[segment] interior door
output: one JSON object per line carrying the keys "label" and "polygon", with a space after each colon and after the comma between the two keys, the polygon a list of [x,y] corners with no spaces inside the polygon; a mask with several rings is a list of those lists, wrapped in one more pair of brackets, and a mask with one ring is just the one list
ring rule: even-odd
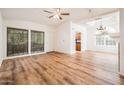
{"label": "interior door", "polygon": [[79,32],[80,33],[76,33],[76,51],[81,51],[81,33]]}

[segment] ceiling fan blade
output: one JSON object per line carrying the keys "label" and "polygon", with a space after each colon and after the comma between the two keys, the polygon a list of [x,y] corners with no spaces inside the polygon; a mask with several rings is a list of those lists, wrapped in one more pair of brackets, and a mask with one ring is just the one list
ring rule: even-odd
{"label": "ceiling fan blade", "polygon": [[47,18],[52,18],[54,15],[50,16]]}
{"label": "ceiling fan blade", "polygon": [[62,18],[63,17],[59,16],[59,19],[62,20]]}
{"label": "ceiling fan blade", "polygon": [[53,12],[45,10],[42,11],[52,14],[50,13],[54,13]]}
{"label": "ceiling fan blade", "polygon": [[70,13],[61,13],[61,15],[70,15]]}

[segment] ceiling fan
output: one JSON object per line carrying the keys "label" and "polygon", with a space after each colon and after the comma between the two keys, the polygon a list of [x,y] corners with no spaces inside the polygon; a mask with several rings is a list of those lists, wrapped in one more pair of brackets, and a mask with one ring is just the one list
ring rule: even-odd
{"label": "ceiling fan", "polygon": [[58,9],[54,9],[56,10],[54,11],[42,10],[45,12],[51,14],[48,18],[51,19],[52,18],[56,18],[60,20],[64,19],[61,17],[64,15],[68,16],[66,15],[70,15],[70,13],[62,13],[60,8],[56,8]]}

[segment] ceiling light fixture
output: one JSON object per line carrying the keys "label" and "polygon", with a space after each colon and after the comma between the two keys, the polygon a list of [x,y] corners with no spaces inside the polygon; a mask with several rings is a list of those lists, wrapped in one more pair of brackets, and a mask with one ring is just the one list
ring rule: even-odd
{"label": "ceiling light fixture", "polygon": [[106,35],[107,33],[106,27],[103,27],[102,22],[102,18],[101,20],[101,25],[100,23],[99,28],[95,28],[97,29],[96,34],[99,35]]}
{"label": "ceiling light fixture", "polygon": [[59,19],[59,15],[57,14],[56,14],[52,17],[55,18]]}

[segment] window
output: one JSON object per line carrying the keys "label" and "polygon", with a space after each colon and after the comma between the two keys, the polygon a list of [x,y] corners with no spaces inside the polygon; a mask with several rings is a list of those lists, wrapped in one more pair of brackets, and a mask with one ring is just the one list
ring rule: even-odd
{"label": "window", "polygon": [[106,38],[106,39],[105,43],[106,41],[106,46],[116,46],[116,42],[113,40],[109,38]]}
{"label": "window", "polygon": [[96,36],[96,45],[104,45],[104,37],[102,36]]}
{"label": "window", "polygon": [[100,46],[104,46],[113,47],[117,46],[116,42],[111,38],[107,36],[96,36],[96,45]]}
{"label": "window", "polygon": [[38,52],[42,51],[43,53],[44,49],[44,32],[38,31],[33,31],[32,29],[31,34],[31,52]]}
{"label": "window", "polygon": [[28,30],[22,29],[11,28],[7,28],[7,56],[15,56],[25,54],[29,53],[28,52]]}

